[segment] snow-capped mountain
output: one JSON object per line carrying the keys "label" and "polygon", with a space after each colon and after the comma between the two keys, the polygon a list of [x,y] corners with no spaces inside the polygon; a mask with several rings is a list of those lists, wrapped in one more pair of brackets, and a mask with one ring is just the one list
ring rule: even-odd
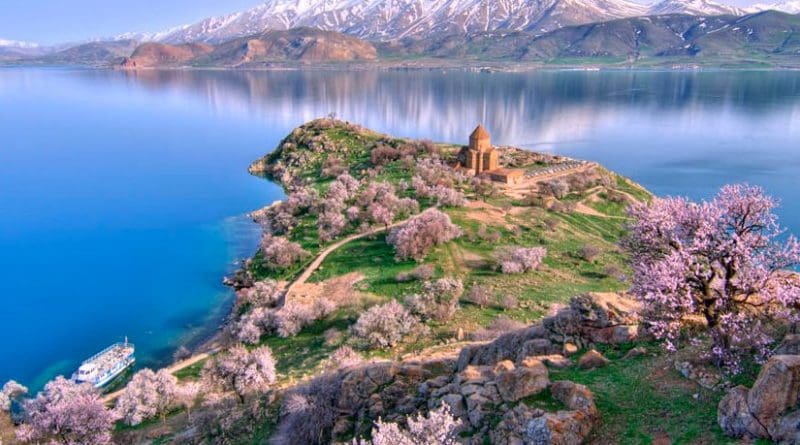
{"label": "snow-capped mountain", "polygon": [[709,0],[664,0],[652,5],[648,11],[648,15],[677,14],[685,14],[702,16],[725,15],[743,15],[747,12],[741,9]]}
{"label": "snow-capped mountain", "polygon": [[205,42],[215,43],[272,29],[287,29],[305,26],[334,31],[372,40],[388,40],[406,37],[422,37],[437,33],[472,33],[497,30],[522,30],[540,33],[566,26],[647,14],[647,7],[629,0],[269,0],[253,9],[220,17],[213,17],[191,25],[183,26],[155,36],[143,36],[145,40],[155,40],[166,43]]}
{"label": "snow-capped mountain", "polygon": [[800,0],[787,0],[782,2],[771,4],[764,4],[762,3],[756,4],[748,8],[748,12],[756,12],[768,10],[774,10],[783,12],[791,14],[800,14]]}

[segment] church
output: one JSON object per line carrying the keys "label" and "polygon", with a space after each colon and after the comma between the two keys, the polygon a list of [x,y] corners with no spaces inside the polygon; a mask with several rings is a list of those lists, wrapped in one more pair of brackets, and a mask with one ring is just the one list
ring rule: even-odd
{"label": "church", "polygon": [[522,179],[523,173],[521,170],[500,168],[499,163],[499,152],[492,147],[490,135],[483,125],[479,124],[470,136],[468,146],[462,148],[459,154],[459,162],[461,167],[472,172],[476,177],[481,175],[488,176],[492,181],[510,184],[515,183]]}

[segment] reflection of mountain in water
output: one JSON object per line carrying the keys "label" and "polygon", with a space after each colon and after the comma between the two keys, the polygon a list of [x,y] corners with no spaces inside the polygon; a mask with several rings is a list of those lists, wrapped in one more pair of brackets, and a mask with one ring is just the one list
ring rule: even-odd
{"label": "reflection of mountain in water", "polygon": [[590,129],[607,124],[618,124],[621,116],[632,114],[657,119],[678,115],[691,120],[693,115],[733,113],[754,121],[770,119],[776,114],[800,124],[800,75],[780,72],[545,72],[519,74],[491,74],[424,72],[300,72],[143,71],[124,74],[140,85],[159,90],[175,90],[197,95],[222,113],[261,114],[266,119],[287,127],[332,112],[343,118],[374,128],[403,135],[428,137],[448,141],[461,141],[478,120],[487,123],[497,142],[527,145],[578,139]]}

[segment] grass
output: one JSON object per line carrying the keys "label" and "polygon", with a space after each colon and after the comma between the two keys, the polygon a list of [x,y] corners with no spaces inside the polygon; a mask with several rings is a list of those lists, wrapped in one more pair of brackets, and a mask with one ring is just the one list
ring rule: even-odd
{"label": "grass", "polygon": [[673,368],[668,356],[661,353],[658,346],[650,344],[647,348],[656,354],[627,359],[622,358],[632,345],[615,348],[604,348],[603,353],[613,361],[607,366],[592,370],[584,370],[574,367],[561,370],[550,370],[550,380],[569,380],[588,386],[594,394],[596,403],[602,417],[601,425],[594,430],[590,439],[597,443],[617,443],[621,445],[650,444],[657,438],[667,436],[673,444],[717,444],[736,443],[724,437],[716,419],[718,403],[724,392],[707,390],[682,377]]}

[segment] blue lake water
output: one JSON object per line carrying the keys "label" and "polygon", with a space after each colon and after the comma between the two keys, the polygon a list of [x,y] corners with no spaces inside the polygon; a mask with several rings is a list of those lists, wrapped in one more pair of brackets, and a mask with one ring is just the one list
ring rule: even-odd
{"label": "blue lake water", "polygon": [[424,72],[284,72],[148,71],[136,73],[78,70],[0,69],[0,304],[0,382],[13,377],[36,388],[58,373],[70,373],[80,360],[126,335],[137,344],[140,367],[166,363],[177,346],[206,336],[226,310],[232,295],[219,282],[235,261],[253,253],[259,233],[243,214],[282,196],[277,186],[247,175],[247,164],[276,146],[283,136],[300,123],[329,113],[391,134],[462,143],[477,122],[484,122],[497,142],[596,160],[659,193],[709,197],[723,183],[743,181],[761,185],[783,200],[782,222],[800,235],[800,200],[796,200],[800,175],[800,72],[554,72],[499,74]]}

